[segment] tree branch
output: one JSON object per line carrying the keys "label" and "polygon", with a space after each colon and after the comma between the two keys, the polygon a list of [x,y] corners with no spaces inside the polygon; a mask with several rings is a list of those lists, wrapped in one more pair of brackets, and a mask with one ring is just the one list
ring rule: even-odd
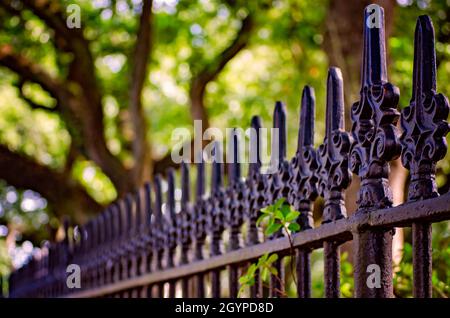
{"label": "tree branch", "polygon": [[205,108],[204,101],[205,90],[208,83],[214,80],[230,60],[238,54],[248,43],[254,23],[251,14],[249,14],[242,21],[241,27],[231,45],[219,54],[213,62],[208,65],[195,76],[193,78],[191,82],[190,92],[191,112],[193,120],[202,120],[204,130],[209,127],[209,119]]}
{"label": "tree branch", "polygon": [[10,184],[16,187],[30,189],[38,192],[47,199],[54,209],[54,212],[61,215],[67,213],[78,223],[84,223],[89,216],[100,211],[103,207],[90,197],[82,187],[72,179],[70,175],[53,170],[46,166],[38,163],[26,156],[14,152],[4,145],[0,145],[0,177]]}
{"label": "tree branch", "polygon": [[[106,144],[103,119],[102,96],[95,74],[95,68],[92,55],[89,49],[89,41],[84,37],[82,28],[67,28],[65,17],[62,4],[52,0],[22,0],[25,7],[29,9],[49,27],[55,32],[55,45],[59,50],[72,52],[73,56],[65,83],[69,83],[70,91],[64,96],[57,98],[61,106],[65,103],[63,115],[73,129],[71,133],[78,148],[99,166],[111,180],[115,186],[120,196],[134,187],[128,171],[123,165],[121,161],[110,152]],[[50,88],[42,85],[44,89]],[[11,67],[8,62],[6,66]],[[58,90],[52,88],[53,92]]]}
{"label": "tree branch", "polygon": [[60,102],[64,100],[68,93],[63,84],[57,79],[53,77],[45,71],[38,65],[33,63],[24,56],[15,53],[10,45],[4,45],[0,47],[0,64],[8,68],[19,75],[22,81],[31,81],[40,85]]}
{"label": "tree branch", "polygon": [[[220,73],[231,59],[232,59],[248,44],[254,25],[253,18],[250,13],[242,21],[241,27],[238,32],[235,38],[230,45],[215,58],[213,62],[209,64],[192,79],[190,90],[191,115],[193,120],[202,120],[202,128],[204,132],[209,126],[209,118],[204,103],[204,97],[207,84],[215,79]],[[172,162],[170,152],[168,154],[154,163],[153,170],[154,174],[163,172],[170,167],[176,167],[180,166]],[[193,141],[190,141],[191,147],[193,149]],[[191,153],[194,155],[192,150]]]}
{"label": "tree branch", "polygon": [[150,57],[152,44],[152,0],[144,0],[140,17],[140,21],[133,55],[130,88],[130,96],[129,105],[131,117],[131,121],[134,128],[134,135],[132,147],[134,157],[133,178],[135,184],[139,184],[150,177],[150,164],[149,147],[146,136],[147,130],[147,125],[144,114],[142,104],[142,91],[147,73],[148,65]]}

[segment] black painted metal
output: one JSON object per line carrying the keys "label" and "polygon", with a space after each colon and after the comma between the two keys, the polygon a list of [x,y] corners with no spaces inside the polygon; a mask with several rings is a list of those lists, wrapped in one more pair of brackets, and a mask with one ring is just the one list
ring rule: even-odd
{"label": "black painted metal", "polygon": [[[252,262],[265,253],[279,253],[280,259],[273,265],[280,271],[278,276],[273,275],[267,285],[256,272],[255,283],[250,289],[250,297],[283,296],[286,288],[283,283],[295,273],[286,270],[284,262],[292,251],[289,242],[282,231],[265,239],[255,223],[262,208],[283,197],[300,212],[301,232],[292,236],[296,261],[297,297],[311,297],[311,279],[310,256],[312,250],[324,247],[325,297],[339,297],[340,244],[353,239],[355,262],[355,297],[392,297],[392,271],[391,240],[394,227],[412,226],[413,240],[414,297],[431,297],[431,223],[450,219],[450,194],[438,196],[435,179],[436,164],[447,152],[445,137],[450,130],[447,120],[449,105],[447,98],[436,92],[436,69],[433,26],[428,16],[419,17],[416,28],[413,85],[413,95],[409,106],[401,114],[396,110],[400,91],[387,80],[383,12],[379,6],[369,6],[364,15],[365,20],[373,14],[380,13],[382,22],[379,28],[364,23],[364,48],[360,100],[352,106],[352,138],[343,128],[343,83],[339,68],[330,68],[327,84],[326,132],[323,144],[315,151],[314,144],[315,97],[312,87],[305,86],[302,96],[297,151],[291,161],[287,160],[286,108],[280,101],[275,104],[273,126],[280,130],[272,145],[272,162],[277,170],[272,173],[261,172],[261,119],[256,116],[252,118],[250,136],[250,162],[246,179],[241,177],[239,138],[238,130],[233,130],[227,152],[232,161],[228,166],[228,181],[224,181],[221,143],[216,141],[211,145],[216,157],[212,164],[211,191],[206,195],[206,164],[198,153],[195,200],[191,202],[189,164],[181,163],[181,189],[177,188],[175,170],[168,170],[165,182],[159,174],[149,183],[106,208],[104,212],[85,224],[73,227],[66,219],[64,223],[65,240],[43,244],[40,255],[33,256],[26,265],[12,273],[9,279],[9,297],[175,297],[179,288],[183,297],[227,296],[237,297],[241,272]],[[401,154],[403,165],[412,173],[407,204],[392,208],[392,194],[388,184],[389,162]],[[344,191],[351,182],[350,168],[361,178],[357,212],[347,219],[344,205]],[[66,284],[68,264],[79,264],[81,269],[81,289],[69,289]],[[319,193],[325,202],[322,224],[313,229],[312,206]],[[381,288],[373,288],[367,284],[369,265],[379,265]],[[402,136],[395,125],[400,117]],[[220,277],[227,272],[228,287]],[[181,190],[181,199],[176,195]]]}
{"label": "black painted metal", "polygon": [[[350,167],[361,179],[361,186],[357,200],[358,208],[357,213],[368,213],[372,210],[385,208],[392,206],[392,192],[389,186],[388,178],[389,168],[388,162],[398,157],[400,153],[400,145],[396,126],[399,116],[397,109],[399,94],[399,89],[390,83],[387,78],[384,21],[384,12],[382,8],[369,6],[364,11],[364,42],[360,99],[352,107],[352,134],[354,139],[350,152]],[[392,280],[392,241],[393,229],[379,229],[375,230],[357,229],[354,242],[355,248],[354,259],[355,297],[392,297],[393,293]],[[381,288],[369,288],[367,282],[368,274],[367,267],[375,263],[380,268],[381,282]],[[380,27],[371,27],[366,22],[374,12],[379,15]]]}
{"label": "black painted metal", "polygon": [[[401,138],[402,147],[402,163],[411,173],[411,180],[408,193],[408,199],[412,201],[426,199],[439,196],[435,179],[436,163],[444,157],[447,150],[447,144],[445,138],[449,131],[449,126],[446,120],[449,113],[449,102],[444,95],[436,93],[436,63],[434,43],[434,31],[431,20],[428,16],[420,16],[417,22],[415,36],[413,87],[413,94],[410,105],[403,110],[401,122],[403,130]],[[414,296],[422,298],[431,297],[432,289],[431,276],[432,272],[431,255],[431,223],[414,223],[412,227],[414,276]]]}
{"label": "black painted metal", "polygon": [[[348,153],[350,145],[350,137],[344,130],[344,114],[343,83],[341,71],[337,68],[330,68],[328,73],[327,90],[326,121],[326,132],[324,142],[318,149],[318,166],[317,171],[318,187],[318,191],[325,201],[323,216],[323,224],[341,219],[346,217],[346,213],[344,201],[344,189],[347,188],[351,181],[351,173],[348,167]],[[340,294],[340,282],[339,278],[340,268],[340,258],[339,245],[335,242],[324,242],[324,248],[325,266],[324,270],[325,290],[325,296],[328,298],[337,298]]]}

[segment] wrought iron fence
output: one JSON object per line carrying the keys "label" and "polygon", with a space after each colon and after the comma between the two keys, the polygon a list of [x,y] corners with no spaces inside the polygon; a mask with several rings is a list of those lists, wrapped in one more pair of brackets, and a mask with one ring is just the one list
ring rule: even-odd
{"label": "wrought iron fence", "polygon": [[[364,23],[364,47],[360,99],[351,106],[351,134],[344,130],[344,106],[342,77],[339,68],[330,68],[327,81],[326,120],[326,134],[322,145],[316,150],[313,145],[315,110],[314,90],[308,86],[303,89],[297,152],[289,162],[286,157],[286,109],[279,101],[275,106],[273,126],[281,131],[277,141],[280,148],[278,172],[271,174],[260,173],[260,146],[250,150],[259,159],[249,165],[247,178],[241,178],[241,168],[238,162],[228,164],[228,181],[225,186],[223,170],[224,164],[217,161],[212,163],[210,196],[205,195],[205,162],[197,163],[195,201],[191,202],[189,164],[181,164],[181,208],[177,212],[175,196],[175,170],[167,171],[167,200],[163,200],[162,176],[156,176],[152,184],[148,183],[140,190],[113,204],[87,224],[79,226],[80,240],[70,240],[68,234],[63,241],[48,244],[40,258],[34,258],[10,276],[10,297],[206,297],[237,297],[239,286],[238,278],[247,265],[266,253],[277,253],[281,256],[275,263],[280,280],[272,278],[266,287],[258,276],[248,295],[252,297],[278,296],[285,276],[294,274],[284,270],[284,262],[290,261],[290,241],[280,232],[264,239],[256,224],[260,209],[283,197],[300,212],[301,231],[292,236],[296,255],[297,297],[311,297],[311,278],[310,257],[313,250],[323,247],[325,297],[340,297],[340,244],[352,240],[354,245],[354,297],[393,297],[392,274],[392,238],[395,227],[412,227],[414,280],[414,297],[432,297],[431,223],[450,219],[450,194],[438,195],[435,179],[436,163],[445,156],[447,149],[445,137],[450,130],[447,121],[449,106],[447,98],[436,92],[436,68],[433,26],[429,16],[420,16],[416,22],[413,91],[410,105],[398,112],[399,89],[388,81],[383,14],[381,9],[381,27],[373,27]],[[392,193],[388,183],[389,162],[399,157],[411,174],[407,203],[392,208]],[[352,172],[361,179],[356,212],[347,218],[344,202],[344,191],[351,184]],[[78,264],[81,269],[81,288],[70,289],[66,284],[68,264]],[[324,199],[323,221],[319,227],[313,228],[312,205],[319,195]],[[380,267],[380,287],[367,286],[368,269],[373,263]],[[256,115],[250,123],[257,133],[252,138],[259,144],[261,121]],[[238,147],[232,148],[234,159],[238,156]],[[370,12],[366,9],[364,20],[368,20]],[[66,234],[70,226],[65,223]],[[396,126],[400,119],[401,129]]]}

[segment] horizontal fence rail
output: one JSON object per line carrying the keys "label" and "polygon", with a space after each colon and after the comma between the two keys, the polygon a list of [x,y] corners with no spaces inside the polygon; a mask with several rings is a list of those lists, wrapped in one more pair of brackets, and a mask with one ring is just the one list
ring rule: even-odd
{"label": "horizontal fence rail", "polygon": [[[382,7],[371,5],[364,11],[364,22],[368,21],[375,12],[380,14],[380,26],[364,23],[364,45],[360,97],[351,107],[352,128],[348,133],[344,126],[344,97],[341,71],[334,67],[330,68],[327,81],[326,131],[324,141],[316,150],[313,143],[315,112],[314,90],[306,85],[302,94],[297,152],[291,160],[286,159],[286,108],[281,102],[276,102],[272,127],[280,129],[275,143],[278,147],[278,170],[273,173],[262,173],[259,128],[263,127],[259,117],[253,116],[250,155],[257,159],[249,165],[246,179],[241,176],[239,137],[238,131],[233,131],[228,154],[232,153],[233,163],[227,163],[227,181],[224,172],[225,164],[216,159],[223,155],[220,143],[213,143],[215,159],[211,164],[210,194],[206,194],[207,163],[202,161],[196,164],[195,200],[191,202],[190,165],[181,163],[181,196],[176,189],[176,172],[171,168],[164,177],[158,174],[151,183],[111,205],[102,213],[87,223],[76,227],[77,239],[68,234],[75,228],[65,221],[65,240],[46,244],[41,253],[11,275],[9,285],[11,297],[238,297],[239,278],[250,264],[266,253],[277,253],[280,257],[272,264],[277,270],[266,283],[256,271],[255,283],[245,296],[256,297],[285,297],[285,284],[295,273],[297,297],[311,297],[311,252],[323,247],[324,267],[324,293],[327,298],[340,297],[340,245],[350,240],[354,245],[354,297],[393,297],[392,274],[392,238],[395,227],[412,227],[414,282],[414,297],[432,297],[431,223],[450,219],[450,193],[439,196],[435,179],[436,163],[446,155],[447,143],[449,103],[445,96],[436,92],[436,68],[433,25],[428,15],[418,17],[415,34],[413,88],[410,105],[398,112],[399,89],[388,81],[384,27],[384,13]],[[281,230],[265,237],[256,223],[261,209],[276,202],[282,197],[299,212],[300,231],[289,238]],[[389,186],[389,162],[399,157],[411,176],[406,203],[393,207],[391,190]],[[355,213],[348,217],[345,207],[345,190],[351,185],[353,172],[361,181]],[[69,288],[67,281],[71,265],[80,265],[81,288]],[[319,196],[324,202],[322,224],[314,229],[312,207]],[[367,286],[368,268],[375,264],[380,268],[380,286]]]}

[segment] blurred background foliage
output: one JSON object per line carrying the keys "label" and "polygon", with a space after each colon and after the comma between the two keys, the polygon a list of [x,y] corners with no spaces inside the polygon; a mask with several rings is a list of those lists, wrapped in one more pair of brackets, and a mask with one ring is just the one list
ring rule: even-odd
{"label": "blurred background foliage", "polygon": [[[192,120],[195,116],[193,87],[198,76],[212,70],[217,72],[204,86],[201,98],[210,126],[222,128],[237,126],[247,128],[252,115],[260,114],[266,127],[270,125],[274,101],[280,100],[286,103],[288,111],[288,156],[295,154],[299,106],[302,87],[307,84],[315,88],[317,105],[315,144],[320,144],[324,137],[325,87],[328,67],[340,58],[328,46],[330,27],[332,12],[339,5],[364,7],[359,0],[263,0],[259,1],[227,0],[154,0],[152,12],[151,52],[144,60],[147,71],[140,93],[142,97],[142,114],[146,121],[144,133],[153,172],[157,172],[173,146],[172,131],[179,126],[193,130]],[[66,89],[73,91],[79,89],[72,81],[74,53],[66,49],[52,23],[52,12],[67,14],[65,6],[75,3],[81,7],[82,36],[87,40],[94,67],[94,76],[100,93],[102,118],[106,146],[111,155],[117,158],[127,173],[133,169],[136,160],[133,144],[136,134],[133,125],[129,90],[135,80],[132,76],[136,61],[132,58],[138,34],[142,2],[137,0],[81,0],[41,1],[50,4],[43,9],[29,5],[29,1],[5,0],[0,7],[0,83],[0,142],[8,152],[15,153],[62,175],[70,186],[79,185],[85,195],[101,207],[142,183],[140,179],[130,186],[122,187],[90,153],[76,142],[80,134],[73,129],[58,99],[40,83],[11,67],[10,52],[23,57],[37,65],[52,77],[60,79]],[[82,221],[81,212],[65,211],[65,207],[39,189],[45,180],[28,174],[16,184],[4,175],[12,170],[17,177],[23,166],[0,165],[0,204],[0,273],[6,275],[13,266],[18,266],[45,240],[52,240],[57,236],[62,214],[70,214],[74,222]],[[450,96],[450,0],[399,0],[379,2],[385,4],[389,37],[387,41],[390,81],[399,87],[401,92],[400,107],[408,105],[411,94],[414,31],[417,15],[428,14],[433,20],[436,28],[438,67],[438,91]],[[433,237],[435,273],[433,277],[437,296],[449,296],[449,224],[445,222],[434,227]],[[343,69],[346,88],[346,108],[358,97],[359,62],[351,59],[357,49],[350,46],[342,39],[343,62],[348,66],[336,64]],[[411,297],[411,256],[410,237],[406,231],[403,258],[395,277],[397,296]],[[450,189],[450,152],[445,159],[439,162],[437,180],[442,193]],[[352,291],[350,256],[343,258],[343,296],[350,296]],[[321,257],[313,257],[313,282],[315,297],[321,295]],[[357,16],[343,17],[352,28],[348,38],[361,38],[361,9]],[[220,68],[224,55],[237,38],[246,43]],[[244,38],[239,38],[245,19],[251,15],[251,28]],[[61,185],[53,184],[55,190]]]}

